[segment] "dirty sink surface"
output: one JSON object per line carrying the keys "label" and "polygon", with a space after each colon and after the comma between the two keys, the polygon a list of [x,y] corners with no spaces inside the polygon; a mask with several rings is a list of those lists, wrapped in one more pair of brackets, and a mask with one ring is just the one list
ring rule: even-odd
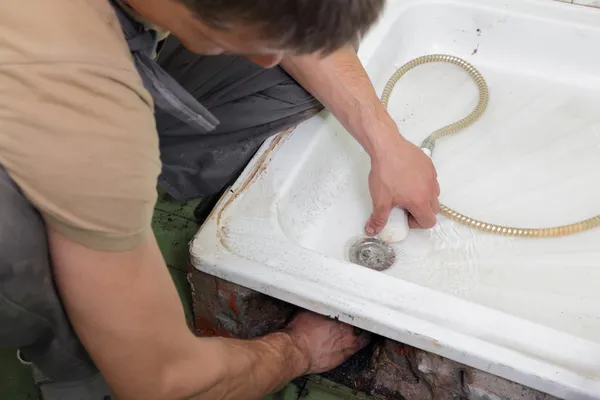
{"label": "dirty sink surface", "polygon": [[[474,231],[441,217],[433,230],[412,232],[405,242],[395,245],[396,263],[383,274],[348,263],[348,247],[360,237],[371,208],[367,185],[370,160],[333,117],[325,112],[286,135],[268,143],[209,218],[192,245],[194,264],[198,269],[369,330],[561,397],[577,399],[600,399],[600,229],[568,237],[552,239],[507,238]],[[439,175],[443,203],[472,217],[498,224],[528,227],[545,227],[575,222],[600,213],[600,52],[592,51],[600,41],[600,10],[541,0],[391,0],[381,21],[362,43],[359,55],[379,93],[394,70],[409,60],[425,54],[444,53],[465,58],[480,70],[490,85],[490,105],[480,121],[455,136],[440,140],[433,156]],[[428,133],[467,114],[477,102],[477,91],[467,74],[451,64],[424,65],[404,76],[390,99],[390,112],[405,137],[418,144]]]}

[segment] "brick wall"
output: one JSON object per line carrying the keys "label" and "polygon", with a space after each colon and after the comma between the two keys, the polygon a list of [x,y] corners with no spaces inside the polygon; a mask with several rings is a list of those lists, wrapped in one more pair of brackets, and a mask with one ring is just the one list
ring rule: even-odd
{"label": "brick wall", "polygon": [[[323,375],[327,379],[381,400],[559,400],[551,396],[436,355],[381,337],[375,339],[373,343],[339,368]],[[297,308],[284,302],[191,268],[188,278],[192,288],[196,335],[233,337],[246,339],[257,337],[282,328]]]}

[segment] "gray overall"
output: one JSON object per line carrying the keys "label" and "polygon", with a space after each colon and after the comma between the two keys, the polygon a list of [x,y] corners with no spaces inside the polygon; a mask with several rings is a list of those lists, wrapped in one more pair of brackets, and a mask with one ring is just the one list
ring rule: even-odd
{"label": "gray overall", "polygon": [[161,159],[164,168],[158,182],[176,199],[184,200],[217,193],[239,173],[266,138],[315,114],[323,107],[281,68],[265,69],[240,56],[198,56],[186,50],[174,37],[167,40],[159,54],[157,64],[152,57],[156,50],[155,32],[147,31],[121,11],[118,15],[137,68],[141,75],[146,88],[152,95],[155,102],[155,116],[160,139]]}
{"label": "gray overall", "polygon": [[[174,37],[167,40],[160,52],[157,63],[151,56],[156,48],[155,34],[131,19],[115,5],[116,10],[139,72],[156,105],[156,118],[160,139],[163,168],[160,183],[174,198],[185,199],[217,193],[235,177],[266,138],[315,114],[321,109],[320,104],[280,68],[262,69],[242,57],[230,56],[199,57],[185,50]],[[53,282],[43,220],[0,165],[0,347],[20,349],[22,355],[54,382],[41,387],[46,400],[105,400],[110,398],[110,393],[90,358],[72,330]]]}

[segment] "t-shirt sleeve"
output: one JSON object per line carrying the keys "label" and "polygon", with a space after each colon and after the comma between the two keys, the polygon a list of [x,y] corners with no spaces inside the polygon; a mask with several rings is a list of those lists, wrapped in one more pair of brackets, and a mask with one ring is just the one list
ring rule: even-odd
{"label": "t-shirt sleeve", "polygon": [[95,64],[61,62],[0,65],[0,162],[31,202],[37,207],[47,224],[70,239],[87,247],[101,250],[118,251],[134,248],[143,242],[151,231],[151,219],[156,196],[156,182],[160,169],[158,142],[151,98],[144,89],[134,69],[126,69]]}

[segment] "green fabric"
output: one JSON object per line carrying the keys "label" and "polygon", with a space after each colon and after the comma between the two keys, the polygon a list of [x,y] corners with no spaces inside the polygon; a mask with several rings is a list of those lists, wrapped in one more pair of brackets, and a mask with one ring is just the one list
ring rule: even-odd
{"label": "green fabric", "polygon": [[20,364],[16,357],[16,350],[10,349],[0,349],[0,398],[9,400],[40,400],[39,392],[34,383],[30,367]]}

